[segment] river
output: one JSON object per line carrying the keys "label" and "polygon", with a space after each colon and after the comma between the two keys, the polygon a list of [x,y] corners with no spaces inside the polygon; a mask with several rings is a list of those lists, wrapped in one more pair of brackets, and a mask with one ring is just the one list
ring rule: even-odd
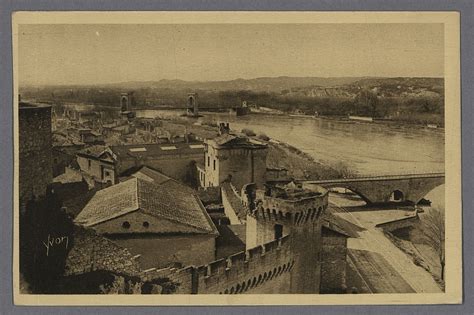
{"label": "river", "polygon": [[[444,133],[437,130],[426,129],[418,127],[394,126],[376,123],[363,123],[311,118],[256,114],[238,117],[222,113],[205,113],[198,121],[230,122],[231,128],[239,131],[245,128],[253,130],[257,134],[263,133],[272,138],[289,144],[311,155],[315,160],[328,164],[332,164],[342,161],[361,175],[379,175],[438,172],[444,172]],[[173,111],[146,111],[137,111],[137,117],[145,117],[168,116],[175,115]]]}
{"label": "river", "polygon": [[[326,164],[333,165],[341,161],[357,172],[359,176],[409,174],[439,172],[444,172],[444,135],[443,131],[411,126],[399,126],[377,123],[364,123],[312,118],[257,114],[253,114],[238,117],[224,113],[204,113],[197,121],[229,122],[231,129],[240,131],[245,128],[253,130],[257,134],[263,133],[272,138],[289,144],[309,154],[316,160]],[[180,115],[178,111],[142,110],[137,112],[137,117],[171,117]],[[430,195],[443,195],[444,185],[434,190]],[[444,204],[444,199],[435,201],[440,205]]]}

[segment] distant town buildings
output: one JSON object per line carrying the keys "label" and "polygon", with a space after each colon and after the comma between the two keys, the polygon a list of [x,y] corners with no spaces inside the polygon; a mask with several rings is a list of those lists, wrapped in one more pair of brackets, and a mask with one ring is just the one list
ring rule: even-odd
{"label": "distant town buildings", "polygon": [[[136,120],[133,110],[134,93],[121,93],[119,119],[104,124],[100,115],[79,115],[68,113],[74,122],[51,135],[51,106],[20,103],[20,203],[44,193],[50,183],[60,197],[66,210],[75,216],[78,239],[67,258],[65,274],[75,275],[98,271],[127,274],[143,281],[167,281],[176,284],[174,293],[188,294],[287,293],[338,293],[345,291],[347,233],[328,218],[328,190],[316,185],[307,190],[291,180],[286,169],[266,169],[268,144],[253,137],[231,131],[228,123],[220,123],[217,137],[199,141],[186,131],[183,135],[169,134],[164,138],[155,137],[152,143],[105,145],[105,138],[113,136],[137,136],[138,131],[150,133],[161,126],[156,120]],[[188,94],[188,113],[198,114],[197,93]],[[199,195],[208,200],[205,207]]]}

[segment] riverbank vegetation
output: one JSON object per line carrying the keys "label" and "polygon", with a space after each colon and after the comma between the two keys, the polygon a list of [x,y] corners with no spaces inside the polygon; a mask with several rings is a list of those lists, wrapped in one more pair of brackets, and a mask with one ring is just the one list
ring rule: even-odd
{"label": "riverbank vegetation", "polygon": [[134,102],[133,107],[150,109],[164,107],[185,108],[187,100],[187,92],[198,92],[198,101],[201,108],[224,110],[241,105],[244,101],[251,107],[265,107],[288,113],[296,112],[312,115],[316,113],[325,116],[344,116],[351,115],[368,116],[415,124],[435,124],[442,127],[444,120],[444,80],[440,78],[373,78],[336,81],[332,80],[316,80],[281,77],[283,78],[262,78],[251,80],[238,80],[223,82],[187,82],[183,81],[169,82],[147,82],[98,86],[60,86],[38,87],[21,87],[20,92],[24,98],[52,102],[56,104],[75,103],[102,105],[108,107],[119,107],[119,96],[122,91],[134,91]]}
{"label": "riverbank vegetation", "polygon": [[430,273],[441,288],[444,289],[445,281],[444,273],[445,255],[445,247],[444,243],[445,235],[445,229],[444,210],[436,208],[426,208],[424,213],[419,213],[420,222],[412,227],[396,230],[391,233],[385,232],[388,238],[398,247],[413,259],[413,262]]}
{"label": "riverbank vegetation", "polygon": [[355,172],[350,171],[349,167],[341,162],[335,166],[323,164],[316,161],[309,155],[287,144],[281,143],[268,143],[269,147],[269,151],[267,157],[267,168],[284,168],[288,170],[288,175],[294,179],[318,180],[319,179],[331,179],[355,176]]}

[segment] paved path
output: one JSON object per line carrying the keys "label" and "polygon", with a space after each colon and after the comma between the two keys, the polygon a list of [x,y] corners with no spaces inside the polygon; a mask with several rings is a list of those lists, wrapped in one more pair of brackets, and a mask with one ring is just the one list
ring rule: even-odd
{"label": "paved path", "polygon": [[[415,265],[410,257],[393,244],[384,234],[384,233],[374,225],[381,222],[373,219],[378,217],[377,212],[373,210],[365,211],[350,212],[345,208],[339,206],[344,202],[338,202],[338,198],[330,198],[330,202],[335,214],[348,221],[366,230],[356,232],[359,234],[359,238],[349,238],[348,243],[348,249],[363,250],[377,253],[381,255],[406,282],[412,289],[418,293],[431,293],[442,292],[438,285],[427,271],[420,267]],[[386,210],[383,210],[386,217]]]}

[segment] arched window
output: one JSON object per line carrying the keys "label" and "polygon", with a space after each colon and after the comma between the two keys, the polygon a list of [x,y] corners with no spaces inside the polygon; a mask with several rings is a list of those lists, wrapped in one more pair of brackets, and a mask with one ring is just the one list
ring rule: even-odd
{"label": "arched window", "polygon": [[392,192],[391,196],[390,201],[399,202],[403,201],[404,197],[403,192],[400,191],[400,190],[396,190]]}
{"label": "arched window", "polygon": [[122,223],[122,227],[126,229],[130,228],[130,223],[127,221],[126,221]]}
{"label": "arched window", "polygon": [[144,223],[143,221],[143,227],[148,228],[149,226],[149,222],[145,221]]}

